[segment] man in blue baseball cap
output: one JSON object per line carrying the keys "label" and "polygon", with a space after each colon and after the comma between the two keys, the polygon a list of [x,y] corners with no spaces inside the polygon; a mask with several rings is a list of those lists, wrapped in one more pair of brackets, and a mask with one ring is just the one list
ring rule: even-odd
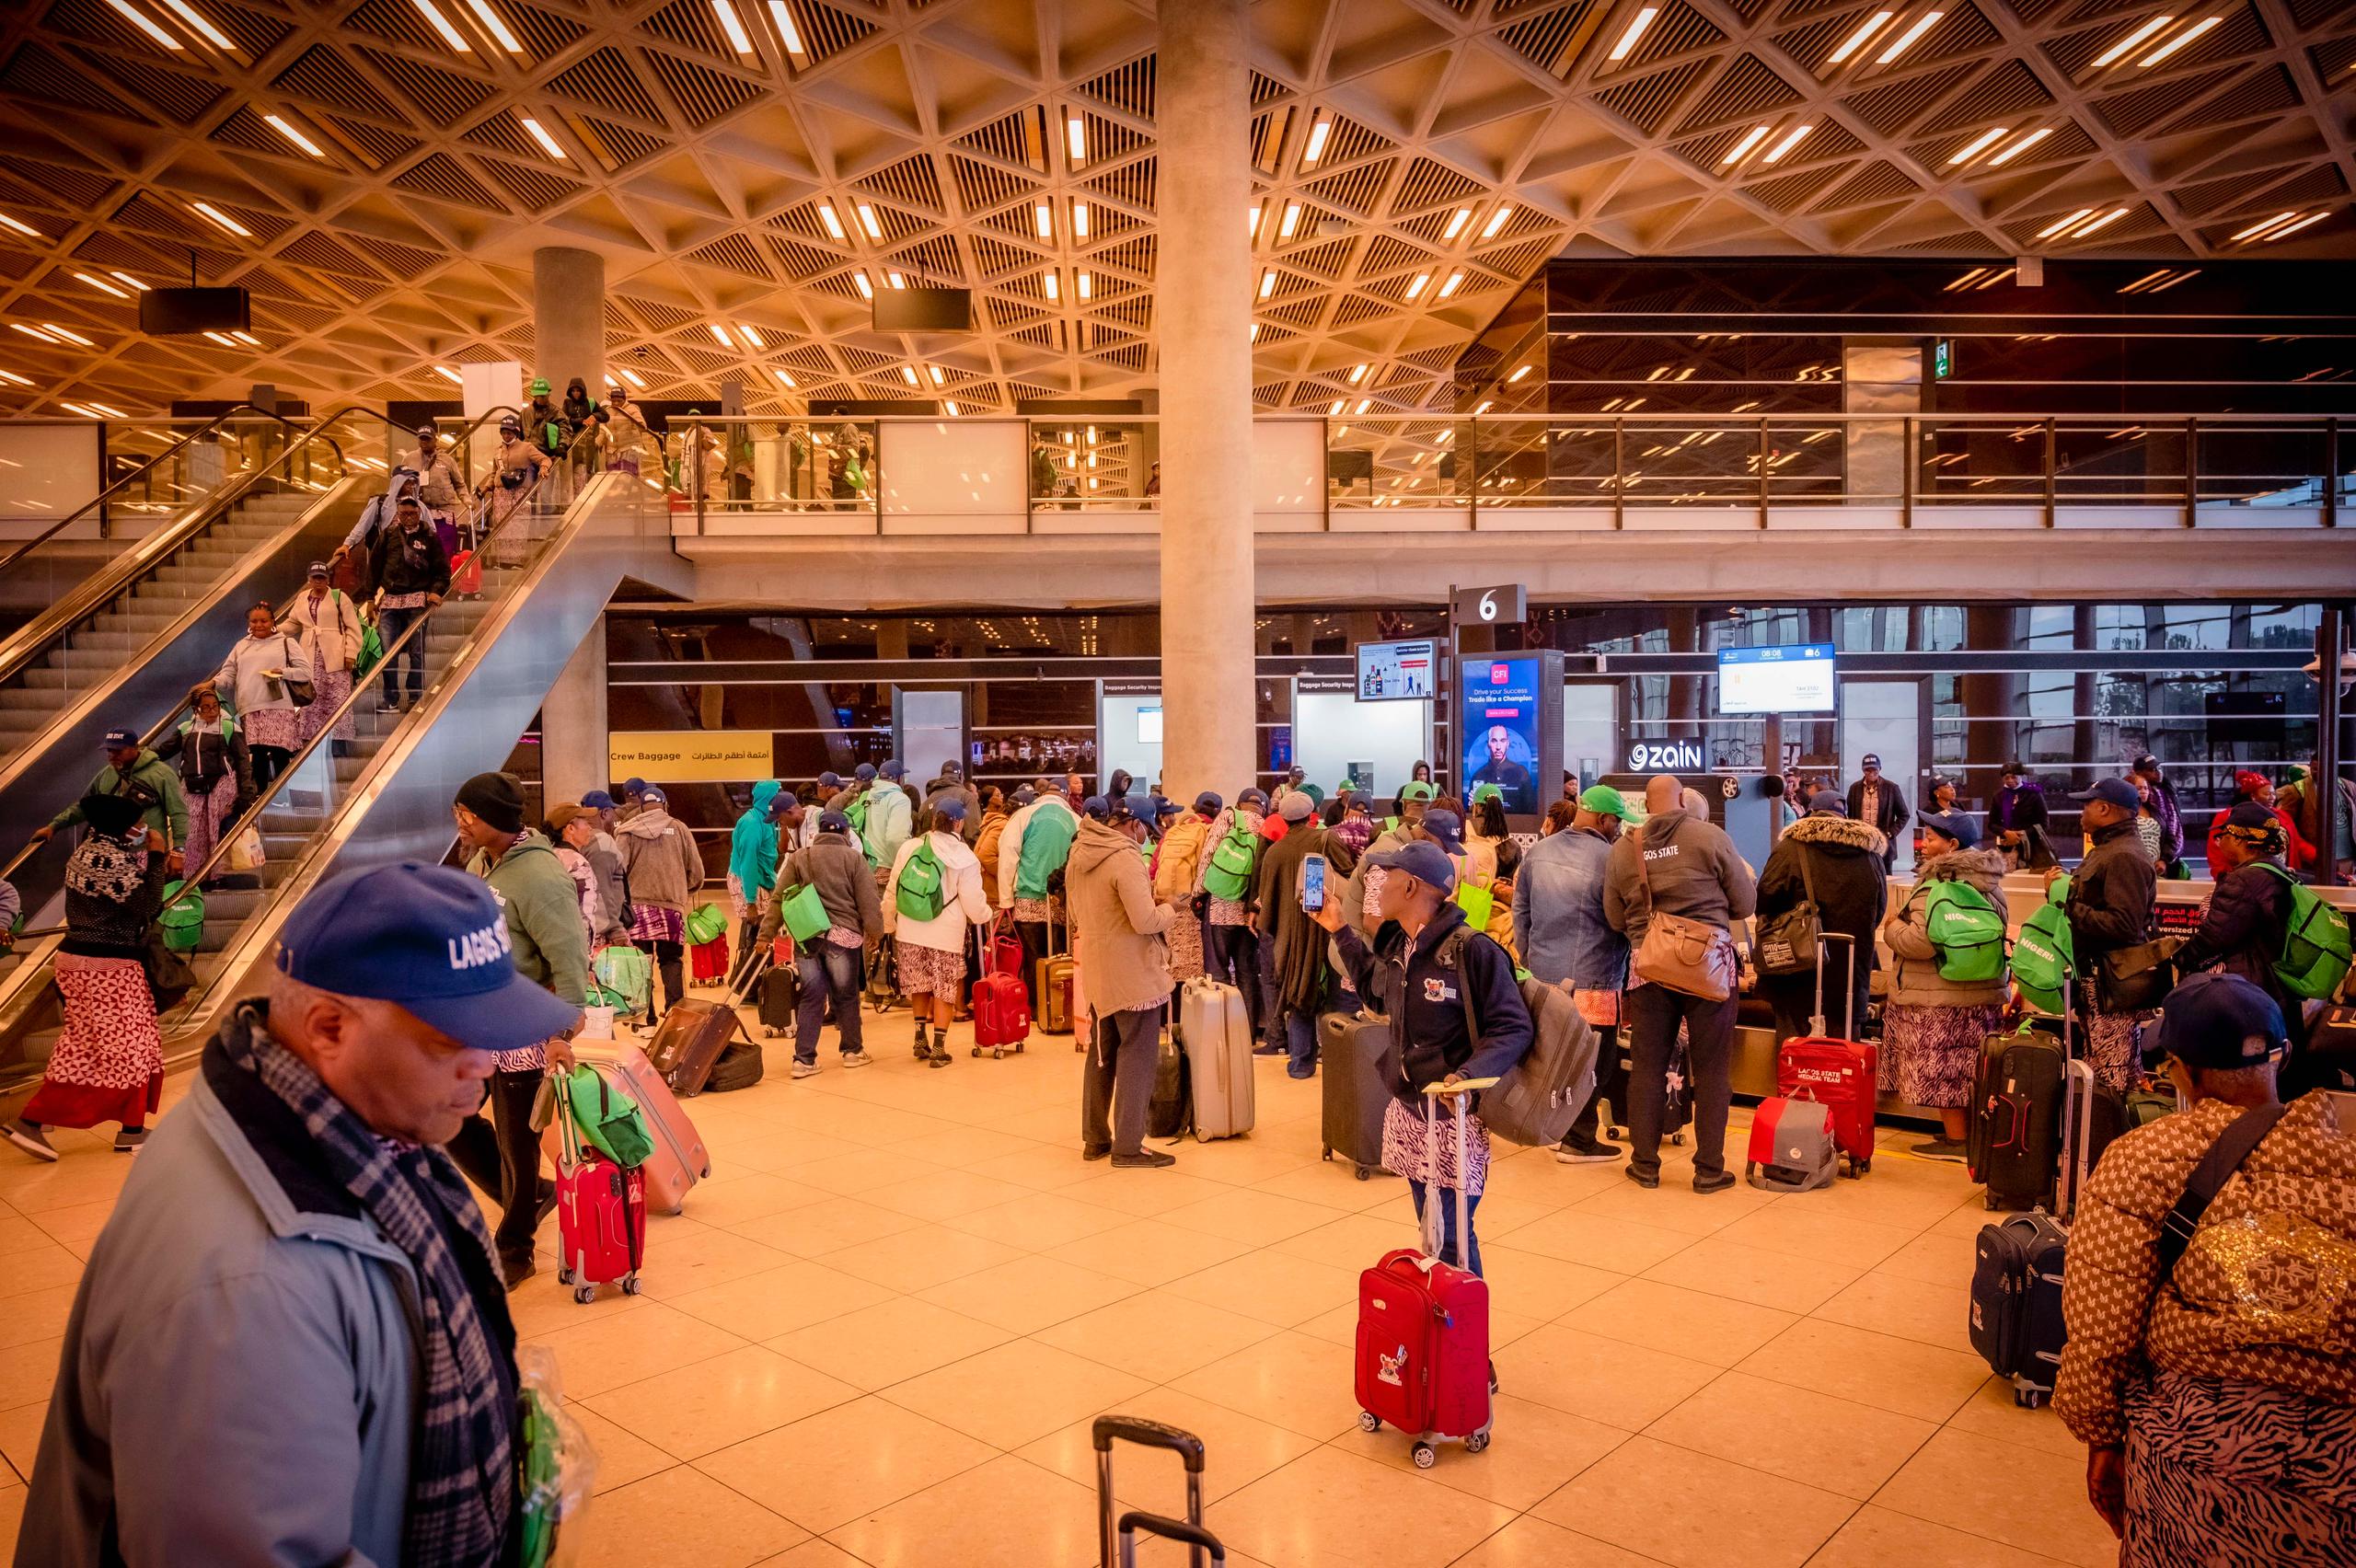
{"label": "man in blue baseball cap", "polygon": [[2107,778],[2069,798],[2079,804],[2088,848],[2071,882],[2063,906],[2071,924],[2087,1036],[2087,1055],[2099,1083],[2124,1094],[2138,1068],[2143,1033],[2157,1016],[2157,1000],[2165,991],[2165,965],[2144,964],[2139,951],[2157,935],[2155,915],[2157,864],[2140,843],[2135,825],[2142,801],[2132,783],[2119,778]]}
{"label": "man in blue baseball cap", "polygon": [[287,918],[264,998],[241,1002],[203,1053],[185,1101],[159,1123],[88,1257],[71,1318],[18,1543],[19,1561],[50,1563],[173,1561],[431,1562],[489,1568],[504,1562],[518,1518],[515,1334],[481,1216],[442,1145],[479,1105],[499,1053],[565,1032],[579,1013],[514,971],[499,903],[486,884],[456,870],[404,862],[336,876],[317,888]]}
{"label": "man in blue baseball cap", "polygon": [[45,843],[58,828],[79,824],[83,820],[80,800],[90,795],[126,795],[138,801],[143,808],[143,826],[167,835],[167,871],[177,875],[183,868],[182,849],[189,834],[189,813],[177,770],[143,744],[137,731],[124,726],[107,730],[100,744],[109,759],[87,789],[48,824],[30,834],[30,844]]}

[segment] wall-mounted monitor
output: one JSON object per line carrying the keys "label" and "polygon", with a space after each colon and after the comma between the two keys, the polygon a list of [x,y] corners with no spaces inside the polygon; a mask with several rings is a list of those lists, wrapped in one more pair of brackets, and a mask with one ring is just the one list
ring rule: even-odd
{"label": "wall-mounted monitor", "polygon": [[1361,643],[1357,646],[1357,697],[1359,701],[1428,699],[1436,695],[1436,644],[1432,640]]}
{"label": "wall-mounted monitor", "polygon": [[1558,651],[1542,650],[1460,655],[1457,669],[1459,784],[1467,798],[1483,784],[1497,785],[1507,814],[1526,828],[1558,791],[1562,754],[1563,658]]}
{"label": "wall-mounted monitor", "polygon": [[1726,715],[1755,714],[1830,713],[1835,710],[1835,647],[1830,643],[1784,646],[1727,648],[1719,650],[1718,710]]}

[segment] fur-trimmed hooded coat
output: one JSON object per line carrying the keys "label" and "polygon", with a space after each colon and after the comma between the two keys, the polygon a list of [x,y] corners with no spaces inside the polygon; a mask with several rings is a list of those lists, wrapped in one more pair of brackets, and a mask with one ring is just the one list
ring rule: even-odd
{"label": "fur-trimmed hooded coat", "polygon": [[1930,1007],[2002,1006],[2007,997],[2008,978],[2003,975],[1986,983],[1969,984],[1948,981],[1940,974],[1935,953],[1925,930],[1925,907],[1930,887],[1941,881],[1963,882],[1979,891],[2001,910],[2006,906],[2001,884],[2007,868],[2004,852],[1993,848],[1958,849],[1923,862],[1908,897],[1883,923],[1882,935],[1896,961],[1888,1000],[1900,1005]]}
{"label": "fur-trimmed hooded coat", "polygon": [[[1762,922],[1807,900],[1800,860],[1808,858],[1807,876],[1812,879],[1821,930],[1850,935],[1856,942],[1858,971],[1867,973],[1876,966],[1875,934],[1887,899],[1886,838],[1869,824],[1827,813],[1813,813],[1784,828],[1758,881],[1757,917]],[[1836,986],[1842,955],[1828,951],[1829,987]]]}

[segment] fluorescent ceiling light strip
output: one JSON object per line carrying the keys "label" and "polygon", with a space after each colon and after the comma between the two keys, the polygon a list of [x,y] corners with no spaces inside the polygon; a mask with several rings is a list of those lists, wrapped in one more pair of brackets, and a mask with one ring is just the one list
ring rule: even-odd
{"label": "fluorescent ceiling light strip", "polygon": [[2128,213],[2130,208],[2122,206],[2117,208],[2078,229],[2067,236],[2074,240],[2084,240]]}
{"label": "fluorescent ceiling light strip", "polygon": [[0,213],[0,225],[9,229],[33,238],[40,238],[44,237],[40,231],[16,218],[6,213]]}
{"label": "fluorescent ceiling light strip", "polygon": [[1085,122],[1083,116],[1068,110],[1066,117],[1068,151],[1070,161],[1077,165],[1085,162],[1087,155]]}
{"label": "fluorescent ceiling light strip", "polygon": [[[521,42],[487,0],[468,0],[468,6],[499,45],[512,54],[521,55],[524,52]],[[715,4],[724,4],[724,0],[715,0]]]}
{"label": "fluorescent ceiling light strip", "polygon": [[1330,117],[1321,113],[1314,120],[1307,137],[1302,160],[1302,167],[1312,167],[1322,156],[1331,133],[1332,123]]}
{"label": "fluorescent ceiling light strip", "polygon": [[[712,9],[732,47],[741,57],[752,57],[756,52],[751,37],[744,26],[731,0],[711,0]],[[480,9],[486,0],[469,0]]]}
{"label": "fluorescent ceiling light strip", "polygon": [[2093,59],[2091,67],[2096,69],[2108,65],[2172,23],[2175,19],[2173,15],[2162,14],[2149,19]]}
{"label": "fluorescent ceiling light strip", "polygon": [[1443,231],[1443,239],[1452,241],[1461,233],[1472,215],[1472,208],[1461,206],[1450,217]]}
{"label": "fluorescent ceiling light strip", "polygon": [[861,226],[872,239],[879,239],[883,237],[879,220],[872,206],[865,202],[858,202],[855,208]]}
{"label": "fluorescent ceiling light strip", "polygon": [[1965,163],[1993,144],[2010,133],[2010,127],[1999,126],[1983,133],[1949,157],[1947,161],[1950,166]]}
{"label": "fluorescent ceiling light strip", "polygon": [[234,52],[236,46],[216,26],[183,0],[163,0],[166,6],[214,47],[225,52]]}
{"label": "fluorescent ceiling light strip", "polygon": [[773,367],[773,375],[782,385],[790,388],[794,387],[798,385],[790,373],[783,369]]}
{"label": "fluorescent ceiling light strip", "polygon": [[2148,68],[2158,64],[2200,38],[2222,23],[2223,16],[2212,16],[2177,34],[2138,63],[2140,68]]}
{"label": "fluorescent ceiling light strip", "polygon": [[251,231],[208,202],[199,201],[191,203],[192,209],[225,230],[240,237],[252,238]]}
{"label": "fluorescent ceiling light strip", "polygon": [[207,329],[202,335],[219,346],[233,348],[237,346],[234,340],[222,332]]}
{"label": "fluorescent ceiling light strip", "polygon": [[1645,6],[1638,10],[1610,52],[1608,57],[1613,63],[1624,61],[1658,15],[1659,6]]}
{"label": "fluorescent ceiling light strip", "polygon": [[1430,282],[1431,273],[1427,271],[1415,274],[1406,289],[1404,296],[1406,300],[1412,301],[1418,297]]}
{"label": "fluorescent ceiling light strip", "polygon": [[873,297],[873,290],[872,282],[864,270],[858,270],[853,274],[854,286],[862,297],[872,301]]}
{"label": "fluorescent ceiling light strip", "polygon": [[621,368],[620,375],[634,387],[643,390],[646,384],[638,375],[627,368]]}
{"label": "fluorescent ceiling light strip", "polygon": [[1276,282],[1276,275],[1273,269],[1264,269],[1257,289],[1257,297],[1263,301],[1271,296]]}
{"label": "fluorescent ceiling light strip", "polygon": [[264,121],[293,144],[312,157],[323,159],[326,156],[322,148],[280,114],[271,113],[263,115]]}
{"label": "fluorescent ceiling light strip", "polygon": [[161,47],[177,52],[185,51],[182,42],[125,0],[107,0],[110,6]]}
{"label": "fluorescent ceiling light strip", "polygon": [[1053,301],[1059,299],[1059,286],[1058,274],[1054,271],[1050,270],[1042,274],[1045,295],[1048,300]]}
{"label": "fluorescent ceiling light strip", "polygon": [[708,329],[721,346],[727,348],[735,347],[725,328],[717,323],[707,323]]}
{"label": "fluorescent ceiling light strip", "polygon": [[1052,209],[1045,202],[1034,204],[1034,221],[1038,237],[1045,239],[1053,238]]}
{"label": "fluorescent ceiling light strip", "polygon": [[150,292],[150,286],[137,279],[119,270],[111,270],[109,275],[136,292]]}
{"label": "fluorescent ceiling light strip", "polygon": [[58,338],[79,346],[87,347],[94,346],[91,340],[78,333],[52,322],[43,322],[42,326],[45,330]]}
{"label": "fluorescent ceiling light strip", "polygon": [[2231,236],[2229,243],[2239,242],[2255,236],[2281,224],[2286,223],[2297,215],[2295,209],[2278,213],[2268,219],[2246,228]]}
{"label": "fluorescent ceiling light strip", "polygon": [[765,350],[765,342],[761,335],[752,327],[739,323],[734,329],[744,341],[752,349],[757,352]]}
{"label": "fluorescent ceiling light strip", "polygon": [[1452,271],[1438,290],[1437,297],[1443,300],[1449,298],[1459,290],[1465,280],[1466,274],[1461,269]]}
{"label": "fluorescent ceiling light strip", "polygon": [[103,280],[86,272],[77,272],[72,274],[75,279],[95,289],[112,297],[124,300],[130,297],[124,291]]}
{"label": "fluorescent ceiling light strip", "polygon": [[2317,212],[2287,225],[2271,231],[2261,236],[2261,243],[2273,243],[2321,221],[2329,214],[2329,209]]}
{"label": "fluorescent ceiling light strip", "polygon": [[806,62],[808,55],[797,25],[785,0],[768,0],[768,9],[790,57],[795,60]]}
{"label": "fluorescent ceiling light strip", "polygon": [[840,241],[847,238],[847,233],[844,226],[831,203],[820,202],[819,211],[824,225],[832,238]]}
{"label": "fluorescent ceiling light strip", "polygon": [[1771,133],[1771,125],[1761,124],[1753,128],[1727,153],[1721,158],[1721,166],[1734,164],[1746,156]]}
{"label": "fluorescent ceiling light strip", "polygon": [[241,329],[234,331],[231,335],[237,340],[249,346],[258,348],[262,346],[260,340],[249,332]]}
{"label": "fluorescent ceiling light strip", "polygon": [[1941,20],[1945,13],[1934,10],[1926,12],[1899,36],[1877,59],[1877,64],[1888,64],[1896,60],[1925,33]]}
{"label": "fluorescent ceiling light strip", "polygon": [[1072,222],[1075,239],[1087,239],[1090,235],[1090,218],[1088,202],[1075,199],[1072,204]]}
{"label": "fluorescent ceiling light strip", "polygon": [[2050,126],[2032,132],[1994,155],[1989,161],[1989,167],[2001,167],[2042,142],[2054,133]]}
{"label": "fluorescent ceiling light strip", "polygon": [[470,43],[467,40],[440,11],[433,0],[414,0],[417,8],[450,49],[458,53],[472,53]]}
{"label": "fluorescent ceiling light strip", "polygon": [[9,371],[0,369],[0,379],[16,386],[29,387],[32,385],[29,379]]}
{"label": "fluorescent ceiling light strip", "polygon": [[1301,211],[1299,202],[1288,202],[1279,223],[1279,238],[1291,238],[1296,233]]}
{"label": "fluorescent ceiling light strip", "polygon": [[435,373],[453,384],[463,386],[464,379],[461,374],[448,365],[437,364],[433,366]]}
{"label": "fluorescent ceiling light strip", "polygon": [[12,322],[10,326],[13,329],[52,346],[58,346],[58,340],[51,337],[47,333],[27,324]]}
{"label": "fluorescent ceiling light strip", "polygon": [[1865,23],[1856,29],[1827,57],[1827,64],[1842,63],[1894,17],[1894,11],[1883,10],[1876,13]]}
{"label": "fluorescent ceiling light strip", "polygon": [[2036,237],[2041,239],[2054,238],[2089,215],[2096,210],[2089,208],[2080,210],[2049,225],[2038,232]]}
{"label": "fluorescent ceiling light strip", "polygon": [[519,112],[519,121],[525,130],[550,157],[561,161],[568,159],[566,153],[541,123],[535,117]]}
{"label": "fluorescent ceiling light strip", "polygon": [[1813,123],[1802,123],[1785,134],[1763,157],[1762,162],[1768,165],[1777,164],[1796,147],[1798,143],[1812,132]]}
{"label": "fluorescent ceiling light strip", "polygon": [[1495,237],[1503,226],[1513,215],[1515,209],[1512,204],[1508,203],[1500,206],[1484,227],[1481,237],[1484,241]]}

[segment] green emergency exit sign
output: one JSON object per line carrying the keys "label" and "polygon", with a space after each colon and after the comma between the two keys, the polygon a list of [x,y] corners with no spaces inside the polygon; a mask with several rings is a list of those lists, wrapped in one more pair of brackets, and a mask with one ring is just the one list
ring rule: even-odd
{"label": "green emergency exit sign", "polygon": [[1952,375],[1954,368],[1954,345],[1951,340],[1941,339],[1934,341],[1932,352],[1932,368],[1934,380],[1945,380]]}

